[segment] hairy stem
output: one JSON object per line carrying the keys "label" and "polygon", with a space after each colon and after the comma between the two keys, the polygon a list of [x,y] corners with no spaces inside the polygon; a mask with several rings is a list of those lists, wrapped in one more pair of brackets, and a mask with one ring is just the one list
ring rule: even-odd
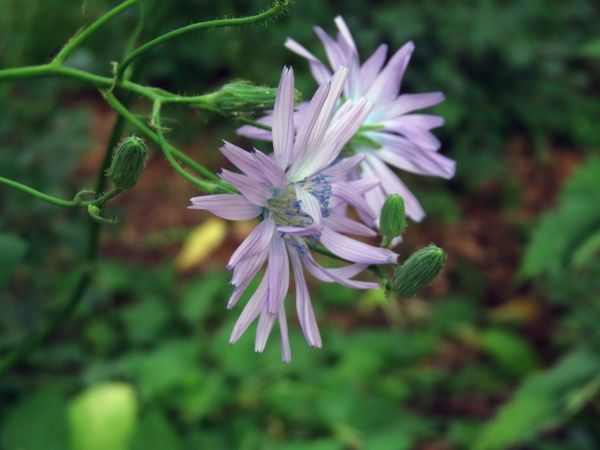
{"label": "hairy stem", "polygon": [[186,33],[203,29],[243,25],[261,21],[273,16],[280,12],[284,9],[288,2],[279,1],[270,9],[262,13],[252,16],[241,18],[223,19],[197,23],[174,30],[146,43],[132,52],[123,60],[119,66],[117,73],[119,77],[132,61],[144,53],[161,44],[168,40]]}
{"label": "hairy stem", "polygon": [[69,40],[53,60],[51,64],[60,65],[68,58],[78,45],[79,45],[89,36],[112,19],[113,18],[133,5],[139,2],[141,0],[128,0],[123,3],[102,16],[89,26],[77,32],[75,36]]}
{"label": "hairy stem", "polygon": [[39,199],[60,207],[85,207],[92,203],[92,201],[63,200],[43,193],[23,184],[14,181],[0,176],[0,183],[4,184],[22,191]]}
{"label": "hairy stem", "polygon": [[[218,184],[225,189],[226,185],[213,173],[164,140],[164,136],[161,140],[158,134],[153,131],[146,125],[138,119],[118,101],[112,93],[107,91],[100,91],[108,103],[120,114],[127,119],[130,123],[163,149],[163,153],[173,155],[202,176]],[[190,173],[184,172],[191,177]],[[236,192],[232,190],[231,192]]]}
{"label": "hairy stem", "polygon": [[252,120],[244,117],[239,117],[235,119],[245,124],[253,126],[257,128],[263,129],[268,131],[272,131],[272,127]]}
{"label": "hairy stem", "polygon": [[203,190],[209,193],[213,193],[222,192],[224,189],[213,183],[196,178],[183,169],[175,159],[172,153],[172,147],[165,140],[161,123],[161,105],[160,101],[156,101],[154,104],[152,120],[156,129],[156,136],[158,140],[158,144],[162,150],[165,157],[174,170],[184,178]]}

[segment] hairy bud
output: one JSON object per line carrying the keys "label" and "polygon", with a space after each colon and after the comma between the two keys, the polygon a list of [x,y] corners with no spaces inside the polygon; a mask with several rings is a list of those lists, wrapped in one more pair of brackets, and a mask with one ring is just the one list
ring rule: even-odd
{"label": "hairy bud", "polygon": [[129,189],[135,185],[146,163],[147,148],[145,143],[141,138],[134,136],[130,136],[123,140],[117,149],[110,168],[106,173],[115,186],[122,189]]}
{"label": "hairy bud", "polygon": [[393,239],[401,235],[406,230],[406,221],[404,200],[399,194],[393,194],[388,196],[381,210],[380,223],[380,233],[382,237],[381,247],[391,248]]}
{"label": "hairy bud", "polygon": [[402,297],[409,298],[414,296],[431,283],[438,274],[442,271],[446,257],[446,253],[440,248],[434,245],[431,245],[412,254],[401,266],[397,268],[393,276],[393,281],[394,285],[393,289],[395,293]]}
{"label": "hairy bud", "polygon": [[[217,93],[215,104],[218,110],[225,115],[242,116],[251,116],[256,113],[274,109],[277,89],[268,87],[256,86],[247,81],[242,80],[236,82],[225,84]],[[299,92],[295,90],[295,105],[301,101],[301,96]]]}

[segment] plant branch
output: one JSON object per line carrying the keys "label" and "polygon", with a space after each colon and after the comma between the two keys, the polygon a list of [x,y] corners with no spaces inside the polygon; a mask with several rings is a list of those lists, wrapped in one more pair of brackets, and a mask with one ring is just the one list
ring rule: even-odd
{"label": "plant branch", "polygon": [[201,189],[211,194],[224,192],[222,187],[210,182],[196,178],[183,169],[174,158],[171,150],[173,147],[168,144],[165,139],[163,134],[163,130],[161,122],[161,104],[159,100],[154,103],[152,118],[152,122],[156,129],[156,136],[158,140],[158,144],[162,150],[167,160],[177,173],[178,173],[184,178]]}
{"label": "plant branch", "polygon": [[241,18],[223,19],[197,23],[171,31],[141,46],[129,54],[121,63],[118,68],[117,77],[119,77],[133,60],[146,52],[170,39],[189,32],[209,28],[214,28],[243,25],[261,21],[275,15],[283,10],[287,5],[288,1],[278,1],[272,8],[262,13],[252,16]]}
{"label": "plant branch", "polygon": [[141,0],[128,0],[123,3],[102,16],[94,22],[88,27],[78,31],[65,45],[52,61],[51,65],[60,65],[65,62],[77,46],[83,42],[87,37],[104,25],[113,18],[133,5],[139,2]]}
{"label": "plant branch", "polygon": [[[101,90],[102,94],[108,103],[120,114],[124,117],[134,126],[143,133],[151,140],[162,148],[164,152],[174,155],[183,162],[202,176],[218,184],[222,188],[227,189],[227,186],[213,173],[164,140],[160,138],[158,134],[153,131],[146,125],[138,119],[118,101],[114,95],[110,91]],[[190,173],[184,172],[191,177]]]}
{"label": "plant branch", "polygon": [[272,127],[252,120],[244,117],[237,117],[236,120],[245,124],[253,126],[257,128],[263,129],[268,131],[272,131]]}
{"label": "plant branch", "polygon": [[22,191],[39,199],[60,207],[87,207],[88,205],[93,203],[93,201],[64,200],[45,194],[30,187],[12,180],[0,176],[0,183],[7,185],[14,188]]}

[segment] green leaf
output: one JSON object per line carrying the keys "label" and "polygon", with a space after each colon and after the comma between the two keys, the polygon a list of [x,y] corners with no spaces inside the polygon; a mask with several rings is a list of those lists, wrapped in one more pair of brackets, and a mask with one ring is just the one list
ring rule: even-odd
{"label": "green leaf", "polygon": [[151,410],[142,417],[132,440],[130,450],[145,450],[149,449],[166,450],[178,450],[182,449],[182,444],[175,430],[161,411],[157,410]]}
{"label": "green leaf", "polygon": [[194,323],[204,319],[211,309],[216,307],[220,310],[224,310],[227,300],[225,295],[231,291],[227,284],[229,275],[222,272],[208,274],[197,281],[189,284],[181,297],[181,314],[184,319],[190,322]]}
{"label": "green leaf", "polygon": [[583,268],[590,260],[594,255],[600,253],[600,229],[590,237],[582,244],[573,251],[573,255],[571,260],[571,264],[573,268],[578,269]]}
{"label": "green leaf", "polygon": [[5,233],[0,233],[0,289],[3,289],[8,283],[13,271],[25,255],[28,246],[26,241],[16,236]]}
{"label": "green leaf", "polygon": [[135,342],[147,342],[152,341],[166,324],[169,318],[169,310],[164,299],[153,297],[145,297],[143,300],[125,308],[120,313],[122,319],[130,339]]}
{"label": "green leaf", "polygon": [[24,397],[10,412],[0,431],[0,447],[9,450],[17,449],[30,450],[63,450],[68,447],[67,417],[66,404],[58,393],[50,390],[40,390]]}
{"label": "green leaf", "polygon": [[191,340],[169,340],[151,351],[126,354],[122,361],[123,370],[130,376],[134,376],[139,385],[141,396],[145,399],[158,397],[190,382],[194,383],[201,376],[198,361],[198,343]]}
{"label": "green leaf", "polygon": [[490,329],[485,331],[481,337],[481,342],[484,349],[505,369],[509,372],[515,375],[522,375],[540,367],[540,362],[534,349],[522,338],[516,334],[505,330],[497,329]]}
{"label": "green leaf", "polygon": [[[546,371],[530,375],[514,395],[513,399],[503,406],[495,418],[484,427],[474,446],[474,450],[496,450],[505,449],[510,446],[529,442],[539,433],[550,427],[559,425],[585,405],[590,398],[589,392],[595,390],[600,369],[600,358],[593,354],[583,351],[579,351],[567,355],[555,366]],[[592,384],[594,389],[589,388]]]}
{"label": "green leaf", "polygon": [[69,413],[71,428],[72,450],[128,450],[131,437],[137,423],[137,402],[134,390],[130,385],[118,382],[99,384],[87,390],[72,400],[69,406]]}
{"label": "green leaf", "polygon": [[580,53],[583,56],[588,56],[593,57],[600,58],[600,39],[596,39],[596,40],[591,41],[582,46]]}
{"label": "green leaf", "polygon": [[560,197],[559,206],[553,211],[545,215],[535,230],[530,241],[527,246],[520,270],[521,275],[528,277],[544,274],[553,275],[563,269],[573,260],[574,264],[587,257],[586,250],[577,251],[600,229],[600,209],[597,205],[600,197],[600,157],[594,156],[585,161],[569,180],[564,184]]}

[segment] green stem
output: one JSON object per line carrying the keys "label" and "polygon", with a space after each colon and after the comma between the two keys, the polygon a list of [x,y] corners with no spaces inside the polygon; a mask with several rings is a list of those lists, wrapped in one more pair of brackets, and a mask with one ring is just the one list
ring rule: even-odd
{"label": "green stem", "polygon": [[66,319],[73,313],[86,290],[92,278],[93,271],[91,265],[84,268],[75,288],[65,306],[43,330],[36,336],[25,342],[10,353],[0,361],[0,378],[3,376],[19,362],[24,359],[59,328]]}
{"label": "green stem", "polygon": [[56,65],[60,65],[66,61],[66,60],[78,45],[82,43],[87,37],[111,20],[113,18],[133,5],[139,2],[141,0],[128,0],[123,3],[102,16],[94,22],[89,27],[77,32],[75,36],[69,40],[53,60],[51,64]]}
{"label": "green stem", "polygon": [[100,88],[110,88],[117,87],[131,91],[146,97],[153,101],[168,96],[173,96],[165,91],[144,86],[125,80],[120,80],[115,84],[114,78],[101,76],[93,74],[74,68],[48,64],[0,70],[0,81],[4,81],[50,77],[55,76],[75,79],[86,82]]}
{"label": "green stem", "polygon": [[172,147],[166,141],[163,134],[161,122],[161,115],[160,113],[161,105],[160,101],[156,101],[153,110],[153,121],[156,128],[156,135],[158,139],[158,144],[170,165],[184,178],[200,188],[201,189],[211,194],[221,192],[224,190],[220,187],[213,183],[202,180],[195,177],[190,174],[182,168],[173,156],[171,149]]}
{"label": "green stem", "polygon": [[[99,197],[92,202],[93,205],[99,207],[101,206],[108,201],[126,191],[125,190],[125,189],[117,187],[115,187],[103,195]],[[103,176],[99,176],[99,180],[100,179],[104,180],[105,178]],[[104,182],[100,183],[98,185],[106,183]]]}
{"label": "green stem", "polygon": [[22,191],[39,199],[60,207],[85,207],[92,203],[92,201],[82,201],[72,200],[70,201],[59,199],[43,193],[27,186],[9,179],[0,176],[0,183],[4,184]]}
{"label": "green stem", "polygon": [[263,129],[268,131],[272,131],[272,127],[252,120],[247,118],[241,117],[237,117],[236,119],[240,122],[253,126],[257,128]]}
{"label": "green stem", "polygon": [[217,183],[222,183],[222,180],[213,173],[192,159],[176,148],[169,144],[163,139],[161,145],[161,140],[157,133],[153,132],[150,128],[137,118],[117,100],[115,96],[111,92],[105,91],[100,91],[106,100],[111,106],[116,111],[124,117],[134,126],[143,133],[150,139],[159,146],[164,145],[168,152],[174,155],[183,162],[202,176]]}
{"label": "green stem", "polygon": [[13,350],[6,356],[0,360],[0,378],[13,368],[17,364],[26,358],[35,350],[47,339],[73,314],[91,283],[99,250],[99,222],[89,219],[88,242],[83,268],[75,287],[70,296],[68,301],[58,313],[43,329],[39,334],[29,339]]}
{"label": "green stem", "polygon": [[174,30],[144,44],[132,52],[123,60],[119,66],[117,76],[119,77],[133,60],[144,53],[168,40],[188,32],[209,28],[214,28],[232,26],[238,26],[257,22],[268,18],[282,11],[287,5],[289,1],[278,1],[273,7],[263,13],[252,16],[241,18],[215,20],[204,22],[194,24]]}

